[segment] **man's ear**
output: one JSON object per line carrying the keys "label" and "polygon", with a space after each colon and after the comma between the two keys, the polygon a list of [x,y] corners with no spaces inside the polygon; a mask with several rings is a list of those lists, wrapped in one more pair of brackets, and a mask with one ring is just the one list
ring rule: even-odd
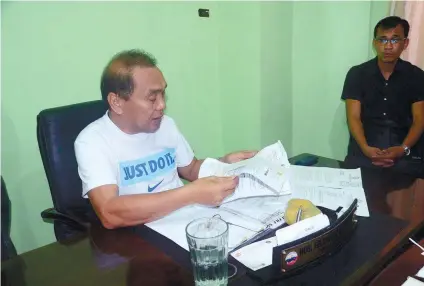
{"label": "man's ear", "polygon": [[373,40],[372,43],[372,49],[375,55],[379,54],[377,52],[376,44],[377,46],[376,41],[377,40]]}
{"label": "man's ear", "polygon": [[409,38],[405,39],[403,50],[406,50],[409,44]]}
{"label": "man's ear", "polygon": [[118,114],[122,114],[123,113],[122,104],[122,98],[121,98],[115,93],[110,92],[107,97],[108,102],[110,107],[114,112]]}
{"label": "man's ear", "polygon": [[373,39],[371,42],[372,51],[373,51],[375,56],[379,55],[378,54],[378,44],[376,39]]}

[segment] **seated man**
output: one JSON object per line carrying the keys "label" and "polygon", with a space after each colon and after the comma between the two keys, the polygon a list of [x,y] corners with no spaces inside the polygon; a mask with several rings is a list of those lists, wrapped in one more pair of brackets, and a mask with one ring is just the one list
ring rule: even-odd
{"label": "seated man", "polygon": [[382,20],[375,26],[373,45],[377,54],[376,58],[357,66],[352,67],[347,74],[344,85],[342,99],[346,99],[346,109],[349,129],[351,135],[346,160],[347,166],[360,167],[369,167],[379,169],[375,172],[383,183],[379,189],[382,200],[386,200],[391,209],[393,215],[405,219],[424,218],[424,181],[416,178],[424,175],[423,141],[424,119],[424,71],[399,57],[409,43],[408,35],[409,27],[408,21],[392,16]]}
{"label": "seated man", "polygon": [[[213,206],[219,205],[223,199],[232,193],[238,184],[238,177],[210,177],[198,179],[199,169],[203,161],[195,158],[192,150],[172,119],[164,114],[165,106],[165,91],[167,84],[153,57],[146,53],[136,50],[130,50],[116,54],[104,69],[101,80],[101,96],[109,104],[109,109],[104,116],[87,126],[78,136],[75,142],[75,149],[79,174],[83,184],[83,196],[89,199],[103,225],[109,229],[146,223],[158,219],[175,210],[191,204],[201,204]],[[229,154],[220,161],[231,163],[252,157],[256,153],[246,151]],[[183,185],[180,176],[193,183]]]}

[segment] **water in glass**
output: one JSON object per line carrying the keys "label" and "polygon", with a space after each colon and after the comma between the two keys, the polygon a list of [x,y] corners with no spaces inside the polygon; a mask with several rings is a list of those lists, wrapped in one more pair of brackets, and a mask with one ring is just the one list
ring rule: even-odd
{"label": "water in glass", "polygon": [[226,222],[218,218],[203,218],[192,221],[187,227],[186,230],[187,239],[190,251],[191,261],[192,261],[194,278],[196,286],[223,286],[227,285],[228,281],[228,226]]}

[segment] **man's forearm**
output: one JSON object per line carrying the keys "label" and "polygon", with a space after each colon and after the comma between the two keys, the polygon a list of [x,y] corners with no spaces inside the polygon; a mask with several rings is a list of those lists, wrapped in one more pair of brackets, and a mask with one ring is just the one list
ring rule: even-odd
{"label": "man's forearm", "polygon": [[368,144],[365,137],[362,123],[360,119],[356,118],[349,118],[348,121],[349,129],[353,137],[360,147],[362,149],[367,146],[368,146]]}
{"label": "man's forearm", "polygon": [[186,185],[186,186],[172,190],[153,194],[140,194],[117,196],[110,199],[107,202],[103,207],[100,216],[105,227],[109,228],[113,228],[143,224],[160,218],[175,210],[193,203],[193,199],[190,192],[191,185]]}
{"label": "man's forearm", "polygon": [[402,144],[410,148],[414,146],[417,142],[423,133],[424,129],[423,123],[418,121],[415,121],[411,126],[407,135]]}
{"label": "man's forearm", "polygon": [[197,180],[199,175],[200,168],[204,160],[202,159],[196,159],[192,167],[191,167],[189,175],[185,177],[185,179],[191,182]]}

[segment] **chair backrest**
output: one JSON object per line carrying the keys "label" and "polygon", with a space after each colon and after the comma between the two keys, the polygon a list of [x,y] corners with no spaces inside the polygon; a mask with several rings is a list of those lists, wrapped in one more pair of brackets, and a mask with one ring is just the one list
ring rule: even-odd
{"label": "chair backrest", "polygon": [[49,185],[54,207],[58,211],[65,214],[74,214],[73,210],[92,210],[90,202],[86,199],[82,198],[82,183],[78,174],[78,170],[74,147],[74,143],[79,133],[89,124],[104,115],[107,109],[106,105],[102,100],[93,101],[47,109],[40,112],[37,117],[37,137],[40,153]]}
{"label": "chair backrest", "polygon": [[12,241],[10,236],[11,220],[11,204],[3,177],[1,175],[1,261],[9,259],[16,256],[17,252],[15,247]]}

